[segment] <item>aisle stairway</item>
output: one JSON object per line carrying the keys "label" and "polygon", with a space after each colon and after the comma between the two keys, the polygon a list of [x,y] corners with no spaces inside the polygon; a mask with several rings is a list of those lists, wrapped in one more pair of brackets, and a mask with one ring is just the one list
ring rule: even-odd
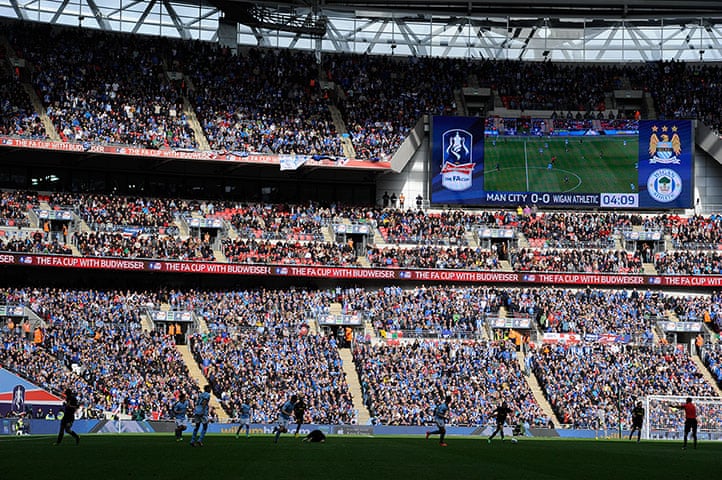
{"label": "aisle stairway", "polygon": [[[532,392],[537,403],[545,414],[552,420],[557,428],[561,425],[561,421],[555,414],[551,406],[544,395],[543,391],[534,374],[530,373],[527,377],[527,382]],[[525,362],[526,358],[523,352],[517,352],[517,357],[521,370],[525,372]]]}
{"label": "aisle stairway", "polygon": [[708,369],[704,364],[701,358],[695,353],[690,355],[695,364],[697,368],[705,379],[714,389],[716,395],[722,397],[722,391],[719,387],[716,381]]}
{"label": "aisle stairway", "polygon": [[[195,360],[188,345],[177,345],[177,349],[181,354],[184,362],[189,370],[189,375],[197,382],[201,389],[202,389],[204,385],[208,384],[208,381],[203,374],[201,369]],[[211,395],[211,399],[210,406],[215,408],[221,423],[228,422],[229,418],[228,416],[221,406],[219,401],[215,395]]]}
{"label": "aisle stairway", "polygon": [[339,353],[343,363],[342,367],[345,374],[354,406],[354,407],[358,413],[357,424],[360,425],[366,425],[369,423],[370,417],[369,411],[363,403],[363,396],[361,386],[354,366],[353,357],[350,349],[339,349]]}

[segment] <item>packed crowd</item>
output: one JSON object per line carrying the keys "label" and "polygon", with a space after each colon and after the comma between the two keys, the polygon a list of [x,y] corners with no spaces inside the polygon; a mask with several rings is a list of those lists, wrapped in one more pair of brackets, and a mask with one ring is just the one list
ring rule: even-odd
{"label": "packed crowd", "polygon": [[290,50],[249,49],[234,55],[226,50],[199,45],[202,54],[189,56],[183,67],[195,85],[194,100],[197,115],[212,149],[244,154],[251,152],[270,154],[293,154],[329,157],[345,156],[340,136],[332,119],[325,94],[318,81],[318,70],[313,53]]}
{"label": "packed crowd", "polygon": [[[127,144],[145,148],[197,148],[198,144],[184,112],[184,96],[189,100],[213,149],[244,154],[255,152],[345,157],[341,135],[349,135],[357,158],[373,160],[389,158],[423,114],[445,115],[458,113],[453,90],[469,85],[491,88],[507,109],[555,111],[554,121],[596,121],[626,128],[628,118],[610,118],[605,96],[625,84],[652,93],[659,118],[698,118],[718,132],[722,123],[718,106],[722,91],[716,81],[720,66],[669,61],[629,65],[562,64],[487,59],[481,60],[342,54],[324,54],[318,63],[313,53],[287,49],[245,49],[237,55],[214,44],[135,35],[131,36],[23,22],[7,22],[3,25],[15,55],[28,62],[31,80],[60,135],[66,141]],[[26,101],[11,100],[27,98],[9,81],[0,93],[2,130],[16,134],[45,135],[41,123]],[[331,117],[329,103],[339,107],[347,131],[339,131]]]}
{"label": "packed crowd", "polygon": [[514,271],[530,271],[541,272],[545,271],[564,272],[609,273],[641,273],[643,269],[642,260],[637,253],[629,253],[625,251],[614,250],[572,249],[568,247],[563,250],[552,249],[544,250],[537,250],[524,248],[510,252],[510,262]]}
{"label": "packed crowd", "polygon": [[656,319],[666,315],[666,311],[676,308],[676,298],[665,296],[660,292],[630,290],[570,289],[545,287],[541,288],[499,289],[508,312],[514,315],[525,315],[533,318],[545,332],[588,334],[612,334],[626,336],[628,340],[638,343],[651,343],[653,336],[652,330]]}
{"label": "packed crowd", "polygon": [[[648,395],[716,396],[714,389],[705,379],[685,350],[674,346],[654,347],[632,347],[617,345],[606,346],[585,344],[572,346],[556,345],[546,345],[533,356],[532,368],[557,416],[563,423],[578,428],[603,428],[615,429],[621,423],[623,427],[629,428],[631,420],[627,417],[634,404]],[[679,415],[668,411],[668,415],[677,415],[675,424],[679,424]]]}
{"label": "packed crowd", "polygon": [[722,344],[718,343],[706,343],[704,347],[702,356],[704,363],[707,367],[719,386],[722,387]]}
{"label": "packed crowd", "polygon": [[209,242],[193,237],[183,240],[178,237],[166,235],[131,234],[96,232],[73,232],[72,241],[82,256],[97,257],[114,257],[156,259],[167,259],[189,261],[216,261],[212,246]]}
{"label": "packed crowd", "polygon": [[375,329],[381,333],[401,330],[413,332],[417,336],[449,337],[466,336],[474,336],[480,333],[487,315],[498,312],[504,301],[504,290],[490,287],[453,287],[421,286],[409,289],[393,286],[388,286],[381,290],[357,292],[347,298],[348,311],[362,311],[370,318]]}
{"label": "packed crowd", "polygon": [[239,410],[241,404],[245,402],[253,406],[253,422],[272,423],[276,420],[279,406],[293,393],[304,399],[307,406],[306,422],[321,424],[350,424],[355,422],[356,416],[335,340],[331,337],[301,333],[298,324],[295,329],[269,330],[247,329],[230,336],[219,335],[209,336],[194,335],[190,339],[191,350],[214,390],[221,393],[222,407],[232,415]]}
{"label": "packed crowd", "polygon": [[416,341],[411,343],[373,345],[358,343],[353,350],[355,366],[361,383],[364,403],[378,423],[386,425],[426,425],[431,423],[433,416],[431,407],[448,395],[452,397],[452,412],[449,423],[453,425],[485,425],[491,422],[491,413],[499,403],[506,400],[513,412],[509,420],[514,423],[528,422],[530,426],[547,426],[548,419],[536,402],[516,359],[517,354],[514,344],[510,342],[481,343],[472,341],[460,343],[452,342]]}
{"label": "packed crowd", "polygon": [[462,247],[455,248],[432,246],[419,246],[407,248],[387,247],[373,247],[368,250],[367,257],[372,267],[443,269],[492,270],[500,268],[499,258],[495,251],[478,248]]}
{"label": "packed crowd", "polygon": [[662,252],[655,255],[654,260],[655,268],[659,274],[668,274],[673,275],[677,274],[692,275],[717,275],[722,274],[722,256],[717,251],[702,251],[698,252],[688,251],[673,251],[671,252]]}
{"label": "packed crowd", "polygon": [[722,215],[713,214],[708,217],[697,215],[687,218],[677,216],[671,217],[668,227],[668,231],[676,248],[685,249],[708,249],[717,250],[722,244]]}
{"label": "packed crowd", "polygon": [[3,52],[0,52],[0,135],[40,138],[45,138],[45,128],[39,115],[34,109],[28,96],[17,74],[12,75],[4,60]]}
{"label": "packed crowd", "polygon": [[592,65],[567,65],[550,62],[528,62],[483,60],[474,64],[472,68],[479,80],[481,86],[496,89],[506,109],[533,110],[603,112],[607,107],[605,103],[605,93],[621,88],[622,78],[637,67],[632,66]]}
{"label": "packed crowd", "polygon": [[143,233],[168,234],[177,233],[177,228],[174,224],[176,215],[190,211],[191,205],[185,201],[173,199],[138,197],[98,194],[71,194],[61,193],[49,195],[48,202],[52,208],[65,208],[73,211],[83,220],[87,223],[91,230],[98,232],[114,232],[122,229],[135,234]]}
{"label": "packed crowd", "polygon": [[[271,423],[281,402],[292,393],[301,395],[309,406],[306,422],[351,424],[356,418],[334,336],[316,335],[308,324],[337,304],[344,313],[358,313],[371,319],[381,338],[392,340],[375,346],[362,336],[354,347],[354,361],[362,384],[364,401],[379,424],[422,425],[429,421],[429,407],[449,393],[454,401],[452,425],[487,425],[494,406],[504,399],[513,407],[512,421],[538,426],[549,423],[533,399],[516,357],[519,346],[511,341],[452,340],[480,331],[487,315],[498,314],[503,306],[512,314],[524,314],[536,319],[551,332],[603,333],[612,332],[637,342],[636,346],[625,344],[543,345],[536,349],[523,345],[530,359],[530,370],[538,377],[553,408],[563,423],[583,428],[596,428],[602,409],[607,426],[614,429],[618,421],[616,408],[617,388],[621,388],[622,411],[626,414],[637,399],[650,394],[715,395],[686,352],[673,346],[645,347],[652,321],[668,308],[690,320],[706,318],[721,303],[718,296],[666,296],[659,292],[541,289],[502,289],[494,287],[418,287],[410,290],[389,286],[380,289],[338,288],[323,290],[290,289],[110,291],[45,288],[0,288],[0,304],[28,306],[46,323],[33,331],[0,323],[0,361],[3,367],[34,380],[55,393],[72,384],[90,411],[169,419],[169,407],[180,391],[198,391],[175,345],[175,338],[160,330],[142,331],[140,316],[145,307],[157,309],[166,303],[172,310],[194,312],[204,319],[209,333],[190,336],[193,355],[231,418],[244,400],[254,405],[254,422]],[[719,348],[708,344],[703,355],[710,370],[719,379]],[[397,342],[386,333],[401,329],[434,339]]]}
{"label": "packed crowd", "polygon": [[690,63],[671,60],[671,61],[645,63],[640,70],[646,79],[645,83],[654,100],[655,108],[659,118],[697,118],[718,133],[722,133],[722,117],[719,106],[722,101],[722,86],[718,81],[719,76],[722,71],[719,65],[701,62]]}
{"label": "packed crowd", "polygon": [[323,57],[323,66],[327,79],[335,83],[341,91],[337,103],[345,122],[354,147],[357,158],[372,160],[388,159],[399,147],[409,132],[424,115],[450,115],[457,111],[453,89],[466,84],[469,70],[468,60],[432,58],[332,54]]}
{"label": "packed crowd", "polygon": [[531,246],[539,248],[606,248],[614,246],[612,237],[616,231],[632,224],[632,218],[628,215],[622,215],[615,213],[603,214],[581,213],[547,213],[542,215],[528,216],[523,216],[519,225],[519,230],[529,241]]}
{"label": "packed crowd", "polygon": [[7,37],[16,54],[34,67],[31,72],[33,85],[57,131],[63,141],[129,145],[145,148],[195,148],[197,143],[183,111],[183,98],[178,84],[169,79],[163,63],[171,57],[178,41],[134,35],[111,34],[88,29],[58,28],[49,25],[21,23],[8,26]]}
{"label": "packed crowd", "polygon": [[440,213],[428,213],[421,211],[393,209],[382,211],[376,218],[377,225],[386,243],[403,244],[443,245],[465,246],[469,243],[466,237],[468,221],[473,217],[461,211],[448,211]]}
{"label": "packed crowd", "polygon": [[17,191],[0,191],[0,226],[19,227],[26,227],[31,225],[25,213],[38,205],[38,199],[37,195],[31,192]]}
{"label": "packed crowd", "polygon": [[170,409],[179,392],[196,393],[198,389],[172,339],[158,332],[146,332],[141,329],[140,314],[143,306],[158,302],[153,294],[141,292],[101,291],[95,290],[27,289],[0,289],[0,296],[6,303],[27,306],[46,322],[38,342],[4,332],[3,365],[29,378],[37,380],[42,386],[59,393],[69,386],[75,389],[89,410],[131,415],[143,411],[145,416],[159,418],[171,418]]}
{"label": "packed crowd", "polygon": [[256,238],[268,240],[313,240],[322,241],[324,237],[323,230],[338,213],[335,206],[325,207],[312,204],[306,205],[275,205],[250,204],[241,206],[228,206],[206,216],[219,216],[227,220],[236,230],[239,235],[244,238]]}
{"label": "packed crowd", "polygon": [[222,250],[229,262],[238,263],[255,263],[333,266],[359,266],[356,253],[352,247],[346,244],[339,244],[327,242],[285,242],[281,241],[275,242],[252,239],[247,240],[238,238],[234,240],[226,239],[222,240]]}
{"label": "packed crowd", "polygon": [[[542,213],[526,206],[515,211],[428,211],[408,209],[309,204],[271,204],[92,194],[14,192],[5,191],[0,194],[0,226],[30,227],[30,209],[38,212],[40,201],[47,201],[51,209],[72,211],[85,221],[93,232],[84,242],[81,255],[212,260],[215,237],[201,232],[187,239],[179,237],[184,218],[187,224],[194,217],[223,220],[236,232],[230,236],[224,228],[217,229],[224,254],[231,262],[252,263],[290,263],[339,266],[360,265],[358,256],[365,256],[372,267],[491,270],[501,268],[501,260],[509,260],[512,270],[520,272],[572,272],[634,274],[644,272],[643,262],[653,261],[658,274],[712,275],[720,273],[720,260],[716,251],[692,251],[690,247],[701,243],[682,243],[680,239],[699,229],[709,239],[717,237],[721,216],[706,216],[570,213]],[[650,250],[630,252],[610,249],[621,235],[634,228],[669,233],[678,245],[684,245],[688,248],[651,255]],[[62,254],[70,238],[67,234],[59,235],[56,225],[50,235],[41,231],[40,245],[35,235],[4,238],[4,250]],[[323,239],[332,234],[334,224],[366,224],[373,233],[377,227],[382,237],[370,235],[366,238],[366,253],[352,242],[327,242]],[[530,248],[520,248],[504,243],[474,247],[470,245],[480,232],[489,228],[514,229],[529,241]],[[75,232],[75,241],[80,244],[82,235]],[[711,248],[717,245],[715,240],[703,245]]]}
{"label": "packed crowd", "polygon": [[15,233],[7,236],[0,236],[0,251],[22,253],[50,254],[59,255],[73,255],[72,247],[60,241],[56,238],[50,239],[38,231],[32,234],[19,234]]}
{"label": "packed crowd", "polygon": [[229,415],[234,416],[240,404],[246,401],[254,406],[254,421],[271,423],[275,420],[278,407],[289,394],[301,395],[308,406],[308,421],[324,423],[351,423],[356,417],[348,391],[335,339],[310,333],[307,322],[317,314],[328,313],[332,302],[343,299],[343,294],[335,289],[314,291],[297,289],[283,290],[254,289],[230,291],[170,291],[163,298],[175,310],[195,312],[203,318],[209,328],[208,335],[194,335],[190,340],[192,352]]}

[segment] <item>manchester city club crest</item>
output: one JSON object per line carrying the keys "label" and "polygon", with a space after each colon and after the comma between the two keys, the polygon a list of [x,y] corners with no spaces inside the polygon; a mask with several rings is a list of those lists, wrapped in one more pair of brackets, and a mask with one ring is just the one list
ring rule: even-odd
{"label": "manchester city club crest", "polygon": [[662,203],[668,203],[673,201],[678,198],[682,191],[682,180],[679,174],[675,171],[669,168],[662,168],[654,171],[648,178],[647,183],[648,194],[655,200]]}
{"label": "manchester city club crest", "polygon": [[455,191],[461,191],[469,189],[472,185],[472,173],[475,165],[472,161],[473,156],[472,153],[473,137],[470,132],[460,129],[451,129],[443,133],[443,161],[441,170],[442,184],[445,188]]}
{"label": "manchester city club crest", "polygon": [[652,132],[649,143],[650,164],[658,163],[667,164],[680,164],[679,156],[682,151],[681,140],[677,132],[677,126],[668,127],[666,125],[661,128],[661,132],[658,137],[659,127],[655,126],[651,128]]}

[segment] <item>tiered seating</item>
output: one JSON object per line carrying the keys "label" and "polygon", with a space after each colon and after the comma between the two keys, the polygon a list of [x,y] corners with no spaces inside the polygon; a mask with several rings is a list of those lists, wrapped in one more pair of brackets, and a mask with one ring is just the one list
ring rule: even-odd
{"label": "tiered seating", "polygon": [[323,230],[329,223],[334,214],[333,209],[312,205],[272,205],[251,204],[242,206],[227,207],[216,212],[213,216],[220,216],[229,222],[237,231],[241,237],[270,240],[315,241],[320,241],[324,239]]}
{"label": "tiered seating", "polygon": [[215,261],[212,245],[208,242],[191,237],[183,240],[175,236],[151,234],[138,234],[134,235],[119,233],[91,232],[76,232],[73,236],[73,242],[78,248],[82,256],[119,257],[129,258],[168,259],[190,261]]}
{"label": "tiered seating", "polygon": [[388,287],[380,291],[371,291],[364,295],[360,301],[350,303],[349,309],[367,311],[377,331],[382,332],[402,330],[412,332],[418,336],[445,337],[473,336],[481,331],[486,314],[498,311],[502,303],[502,294],[503,290],[483,287],[452,288],[446,287],[418,287],[408,290],[397,287]]}
{"label": "tiered seating", "polygon": [[343,157],[343,149],[324,96],[317,81],[318,71],[313,53],[290,50],[250,49],[235,55],[210,45],[197,45],[194,54],[185,58],[181,67],[195,85],[195,99],[196,111],[212,149],[246,154],[252,152],[271,154],[295,154]]}
{"label": "tiered seating", "polygon": [[424,425],[430,423],[432,416],[430,408],[446,395],[452,395],[452,412],[449,424],[458,425],[485,425],[491,421],[490,415],[496,404],[505,399],[514,412],[509,420],[513,422],[527,422],[533,426],[547,426],[548,420],[536,402],[516,359],[515,346],[510,342],[479,343],[475,342],[456,343],[452,342],[440,343],[424,341],[391,345],[377,345],[357,344],[354,350],[354,360],[362,385],[365,403],[377,422],[386,425]]}
{"label": "tiered seating", "polygon": [[155,296],[138,292],[44,289],[31,289],[3,289],[0,296],[9,302],[27,305],[47,322],[40,344],[14,337],[9,333],[2,333],[5,346],[0,352],[3,365],[53,391],[59,393],[69,386],[77,390],[83,402],[90,410],[130,414],[142,410],[145,415],[160,418],[172,418],[170,409],[179,391],[185,391],[192,395],[198,390],[171,338],[156,332],[141,331],[139,314],[143,303],[157,303]]}
{"label": "tiered seating", "polygon": [[369,249],[367,256],[371,267],[425,268],[480,270],[491,270],[500,268],[499,258],[495,252],[478,248],[461,247],[455,248],[451,247],[423,246],[422,247],[402,248],[391,247],[375,248]]}
{"label": "tiered seating", "polygon": [[23,22],[8,25],[7,36],[17,55],[34,66],[33,82],[38,94],[63,141],[131,145],[144,148],[192,148],[196,146],[194,135],[183,112],[183,99],[179,86],[168,79],[163,64],[164,59],[171,58],[173,49],[182,47],[180,42],[142,36],[112,34],[85,29],[60,28]]}
{"label": "tiered seating", "polygon": [[0,194],[0,226],[19,227],[29,227],[30,223],[26,215],[26,211],[38,206],[39,205],[37,194],[31,192],[17,191],[2,191]]}
{"label": "tiered seating", "polygon": [[466,60],[433,58],[356,55],[328,55],[323,58],[327,79],[336,83],[343,92],[337,103],[342,113],[358,158],[370,160],[388,159],[402,143],[409,131],[423,115],[452,115],[456,113],[453,90],[464,86],[469,70]]}
{"label": "tiered seating", "polygon": [[358,266],[356,253],[346,244],[339,245],[326,242],[273,242],[252,239],[248,240],[242,239],[224,239],[222,243],[223,253],[230,262],[249,263],[308,265],[351,266]]}
{"label": "tiered seating", "polygon": [[3,58],[3,49],[0,49],[0,135],[14,136],[34,138],[46,138],[45,128],[39,115],[33,108],[27,93],[20,82],[18,75],[11,75]]}
{"label": "tiered seating", "polygon": [[377,218],[379,229],[386,243],[434,245],[450,245],[463,246],[469,244],[465,237],[467,224],[469,219],[462,211],[452,211],[440,213],[431,213],[396,210],[383,210]]}
{"label": "tiered seating", "polygon": [[308,406],[308,417],[312,423],[348,424],[353,422],[355,415],[336,344],[334,339],[308,333],[305,317],[308,311],[319,308],[328,301],[327,293],[319,292],[257,290],[249,291],[178,294],[171,298],[171,304],[191,306],[205,317],[211,328],[209,336],[194,335],[190,340],[191,349],[214,389],[224,400],[221,405],[230,413],[235,412],[243,401],[250,402],[254,407],[254,421],[268,423],[275,421],[279,406],[292,393],[302,397]]}
{"label": "tiered seating", "polygon": [[629,253],[625,251],[610,251],[586,249],[580,250],[568,248],[563,250],[553,249],[538,250],[524,248],[510,254],[510,262],[514,271],[529,271],[542,272],[546,271],[563,272],[610,273],[641,273],[643,269],[642,261],[637,253]]}
{"label": "tiered seating", "polygon": [[626,215],[611,214],[565,213],[548,213],[529,217],[522,217],[519,226],[519,230],[529,241],[531,246],[535,248],[608,248],[613,246],[612,234],[618,229],[631,225],[631,217]]}
{"label": "tiered seating", "polygon": [[[663,347],[629,347],[593,345],[573,346],[556,345],[543,347],[533,358],[533,369],[553,409],[562,422],[577,428],[598,428],[599,410],[603,410],[607,429],[616,429],[620,423],[625,428],[629,428],[630,420],[626,416],[636,402],[649,395],[717,396],[715,392],[697,369],[693,361],[685,351],[671,346]],[[679,414],[668,410],[665,415],[676,418],[675,425],[679,425]]]}

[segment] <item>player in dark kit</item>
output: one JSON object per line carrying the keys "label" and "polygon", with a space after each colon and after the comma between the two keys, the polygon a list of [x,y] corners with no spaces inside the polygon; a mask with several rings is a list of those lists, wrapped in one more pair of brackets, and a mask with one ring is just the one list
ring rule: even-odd
{"label": "player in dark kit", "polygon": [[318,429],[314,429],[309,434],[304,437],[303,442],[316,443],[323,443],[326,441],[326,437],[324,433]]}
{"label": "player in dark kit", "polygon": [[685,411],[684,441],[683,445],[683,449],[686,449],[687,445],[688,433],[692,432],[693,443],[695,450],[697,447],[697,425],[698,427],[696,407],[692,402],[692,398],[686,398],[686,403],[672,407],[672,408]]}
{"label": "player in dark kit", "polygon": [[637,402],[636,406],[632,409],[632,427],[629,436],[629,440],[631,440],[635,431],[637,432],[637,442],[640,442],[642,428],[645,412],[644,408],[642,406],[642,402]]}
{"label": "player in dark kit", "polygon": [[63,439],[65,433],[70,434],[75,440],[77,446],[80,442],[80,437],[71,429],[75,418],[75,414],[80,405],[74,393],[71,389],[65,389],[65,399],[63,416],[60,423],[60,428],[55,445],[60,445]]}
{"label": "player in dark kit", "polygon": [[504,433],[503,428],[506,422],[507,416],[513,411],[508,407],[506,402],[501,402],[503,403],[493,411],[491,415],[496,418],[496,429],[488,439],[489,444],[498,432],[499,433],[503,442],[504,439]]}
{"label": "player in dark kit", "polygon": [[294,437],[298,437],[299,432],[301,427],[303,423],[306,406],[305,402],[303,400],[299,395],[293,409],[294,411],[294,415],[296,422],[296,429]]}
{"label": "player in dark kit", "polygon": [[436,406],[434,410],[434,421],[437,426],[437,430],[426,432],[426,439],[428,439],[430,435],[434,435],[439,434],[440,436],[439,444],[444,447],[446,447],[445,439],[446,431],[445,425],[448,417],[451,401],[451,396],[446,396],[444,402]]}

